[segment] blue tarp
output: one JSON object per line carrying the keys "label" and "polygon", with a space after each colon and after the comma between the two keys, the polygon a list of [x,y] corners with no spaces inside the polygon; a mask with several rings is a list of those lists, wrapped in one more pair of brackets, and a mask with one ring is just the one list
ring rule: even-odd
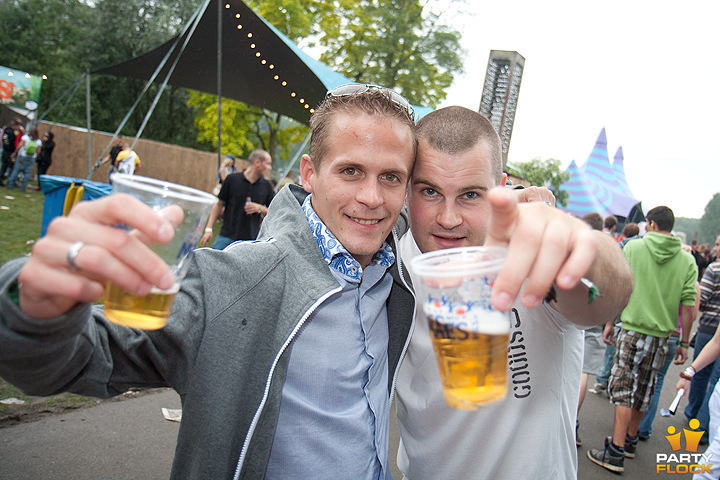
{"label": "blue tarp", "polygon": [[110,184],[69,177],[46,175],[40,175],[39,179],[42,192],[45,196],[41,228],[41,236],[45,235],[48,226],[52,219],[58,216],[62,216],[66,195],[68,190],[73,183],[77,185],[83,185],[84,189],[83,200],[92,200],[110,194],[113,189]]}

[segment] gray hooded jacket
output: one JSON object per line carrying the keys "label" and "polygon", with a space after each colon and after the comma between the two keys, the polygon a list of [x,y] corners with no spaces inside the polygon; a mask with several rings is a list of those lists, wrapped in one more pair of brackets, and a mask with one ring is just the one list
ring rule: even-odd
{"label": "gray hooded jacket", "polygon": [[[300,205],[307,194],[302,189],[292,186],[283,188],[272,203],[259,241],[236,244],[222,252],[205,248],[195,252],[166,328],[155,331],[141,331],[117,326],[105,320],[100,307],[79,304],[64,316],[40,322],[24,315],[8,296],[8,288],[14,283],[25,260],[14,260],[0,268],[0,376],[32,395],[50,395],[65,391],[102,397],[117,395],[132,387],[172,387],[182,396],[183,412],[171,478],[254,479],[263,478],[277,422],[280,400],[294,337],[313,310],[340,287],[323,259]],[[394,394],[395,377],[410,336],[414,309],[414,300],[398,257],[391,270],[393,286],[387,302],[389,329],[389,396]],[[388,240],[396,251],[397,231]]]}

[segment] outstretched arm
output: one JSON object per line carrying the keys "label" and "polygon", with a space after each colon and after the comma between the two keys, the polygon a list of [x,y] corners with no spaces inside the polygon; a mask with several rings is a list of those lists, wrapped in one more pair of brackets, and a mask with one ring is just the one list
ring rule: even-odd
{"label": "outstretched arm", "polygon": [[718,328],[712,338],[708,341],[694,360],[681,376],[676,385],[676,390],[685,389],[685,395],[686,397],[689,390],[691,381],[690,379],[695,372],[699,371],[717,359],[720,355],[720,328]]}
{"label": "outstretched arm", "polygon": [[[493,305],[502,310],[508,310],[518,295],[525,306],[532,308],[540,304],[552,286],[556,286],[557,301],[552,305],[569,320],[582,325],[599,325],[615,317],[626,305],[632,290],[632,273],[620,249],[612,238],[599,232],[593,231],[582,221],[541,202],[519,203],[517,195],[501,187],[489,191],[491,210],[485,241],[486,245],[507,246],[508,256],[505,266],[495,282],[493,293]],[[587,287],[579,281],[584,277],[591,280],[602,293],[602,297],[595,298],[590,304]]]}

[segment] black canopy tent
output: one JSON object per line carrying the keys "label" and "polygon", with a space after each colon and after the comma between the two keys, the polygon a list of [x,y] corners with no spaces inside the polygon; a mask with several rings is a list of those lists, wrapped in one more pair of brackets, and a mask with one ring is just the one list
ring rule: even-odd
{"label": "black canopy tent", "polygon": [[[299,122],[307,124],[314,109],[323,99],[327,90],[352,81],[301,51],[297,45],[240,0],[206,0],[197,10],[182,32],[154,50],[109,67],[97,70],[91,73],[137,78],[151,83],[157,79],[178,87],[188,88],[229,98],[282,114]],[[220,103],[218,109],[218,167],[221,161],[220,133],[221,127]],[[429,107],[414,106],[416,120],[433,109]],[[152,112],[152,106],[145,119],[146,123]],[[130,113],[116,131],[117,135]],[[142,134],[143,124],[136,137]],[[92,161],[88,158],[89,170]]]}
{"label": "black canopy tent", "polygon": [[[206,0],[205,7],[197,10],[201,17],[194,31],[186,31],[179,35],[182,44],[192,34],[168,81],[172,85],[217,94],[218,90],[217,71],[221,71],[222,96],[280,113],[303,123],[308,124],[312,109],[320,103],[328,89],[350,81],[301,52],[298,47],[239,0]],[[176,37],[152,51],[112,66],[98,70],[93,73],[136,78],[146,80],[151,78],[166,55],[177,41]],[[217,69],[218,9],[221,13],[222,39],[221,70]],[[172,65],[168,61],[158,75],[164,79]],[[179,53],[173,52],[171,57]]]}

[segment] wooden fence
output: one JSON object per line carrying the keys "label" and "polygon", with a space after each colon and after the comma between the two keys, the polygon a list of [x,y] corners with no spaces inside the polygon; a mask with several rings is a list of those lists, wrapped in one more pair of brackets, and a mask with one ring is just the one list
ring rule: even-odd
{"label": "wooden fence", "polygon": [[[210,193],[216,184],[217,170],[217,154],[140,138],[134,149],[140,158],[142,166],[138,174],[189,186]],[[64,176],[84,179],[88,176],[87,139],[87,129],[83,128],[40,122],[39,129],[41,138],[44,133],[51,129],[54,134],[55,147],[50,168],[47,173],[51,175]],[[103,132],[91,131],[91,163],[94,164],[110,141],[112,136]],[[101,182],[108,182],[108,165],[102,165],[93,174],[89,180]],[[247,166],[247,162],[238,160],[236,166],[239,172]],[[126,141],[131,145],[134,139],[126,136]]]}

